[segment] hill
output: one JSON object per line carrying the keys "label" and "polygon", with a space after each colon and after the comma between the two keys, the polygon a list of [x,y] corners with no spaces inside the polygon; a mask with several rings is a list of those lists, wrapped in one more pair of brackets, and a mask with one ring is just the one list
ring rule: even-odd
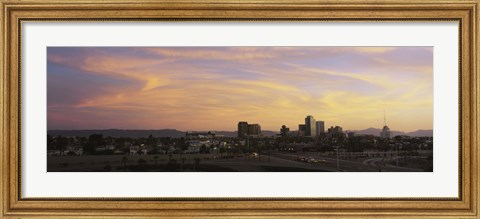
{"label": "hill", "polygon": [[[433,130],[419,130],[411,132],[391,131],[391,136],[393,137],[399,135],[404,135],[414,137],[424,137],[422,136],[428,137],[432,137],[433,135]],[[380,136],[381,129],[373,128],[367,128],[369,129],[359,130],[352,130],[354,133],[362,135],[369,135]]]}
{"label": "hill", "polygon": [[[107,129],[103,130],[49,130],[46,132],[50,135],[55,136],[61,135],[62,136],[74,136],[87,137],[93,134],[102,134],[103,136],[118,137],[133,137],[131,138],[147,137],[151,135],[155,137],[168,137],[179,138],[185,136],[185,132],[174,129],[145,130],[134,130],[112,129]],[[414,137],[426,136],[430,137],[434,135],[432,130],[416,130],[418,131],[411,132],[391,131],[391,136],[404,135]],[[361,135],[370,135],[379,136],[382,129],[372,128],[362,130],[352,130],[351,132]],[[222,135],[226,137],[237,137],[237,131],[215,131],[217,135]],[[265,130],[267,131],[262,131],[263,136],[275,136],[278,132]]]}
{"label": "hill", "polygon": [[[118,137],[130,137],[132,138],[147,137],[151,135],[155,137],[170,137],[177,138],[184,137],[186,133],[185,132],[174,129],[147,130],[134,130],[112,129],[106,129],[104,130],[48,130],[47,133],[48,135],[57,136],[72,136],[87,137],[93,134],[102,134],[103,136]],[[237,131],[215,131],[217,135],[222,135],[226,137],[237,137]],[[273,136],[277,134],[277,132],[269,131],[262,131],[262,134],[266,136]]]}

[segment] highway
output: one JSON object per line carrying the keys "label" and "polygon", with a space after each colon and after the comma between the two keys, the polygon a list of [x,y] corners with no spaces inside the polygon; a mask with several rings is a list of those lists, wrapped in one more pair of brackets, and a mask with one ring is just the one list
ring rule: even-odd
{"label": "highway", "polygon": [[[339,168],[337,168],[337,161],[336,157],[321,156],[321,153],[288,153],[276,152],[269,155],[263,154],[247,157],[243,156],[227,158],[223,158],[209,154],[173,155],[173,159],[180,161],[182,157],[187,158],[185,163],[193,163],[193,158],[197,157],[202,159],[200,165],[224,167],[232,171],[247,172],[307,172],[311,171],[322,172],[404,172],[424,171],[422,169],[418,169],[399,167],[384,164],[382,157],[373,157],[346,159],[339,159]],[[104,167],[109,165],[113,171],[118,171],[117,168],[123,166],[122,159],[123,155],[106,155],[104,156],[62,156],[48,157],[48,171],[103,171]],[[155,164],[154,155],[137,155],[133,156],[125,156],[128,158],[127,165],[137,165],[140,158],[145,160],[147,164]],[[158,164],[165,164],[168,160],[168,155],[158,155]],[[305,160],[298,160],[303,157]]]}

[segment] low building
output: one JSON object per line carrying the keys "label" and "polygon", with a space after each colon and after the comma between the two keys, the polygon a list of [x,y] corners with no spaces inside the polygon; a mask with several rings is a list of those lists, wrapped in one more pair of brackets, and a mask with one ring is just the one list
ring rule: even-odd
{"label": "low building", "polygon": [[385,125],[383,128],[381,133],[380,134],[381,138],[387,139],[391,137],[390,129],[389,127]]}
{"label": "low building", "polygon": [[348,138],[352,138],[355,137],[355,132],[347,132],[347,134]]}
{"label": "low building", "polygon": [[280,130],[280,136],[283,137],[287,137],[289,134],[290,130],[287,126],[286,128],[286,125],[282,125],[281,129]]}
{"label": "low building", "polygon": [[328,129],[327,136],[331,138],[340,138],[345,137],[345,133],[344,135],[342,127],[338,126],[333,127],[332,125],[331,128]]}
{"label": "low building", "polygon": [[299,129],[298,131],[298,135],[296,136],[305,136],[305,131],[306,127],[305,124],[299,124],[298,129]]}
{"label": "low building", "polygon": [[216,134],[215,133],[214,131],[203,132],[199,132],[191,131],[192,132],[187,131],[185,137],[187,139],[206,139],[204,138],[210,139],[214,138]]}
{"label": "low building", "polygon": [[147,150],[147,149],[140,146],[130,146],[130,153],[128,154],[133,155],[142,154],[146,155],[148,151]]}

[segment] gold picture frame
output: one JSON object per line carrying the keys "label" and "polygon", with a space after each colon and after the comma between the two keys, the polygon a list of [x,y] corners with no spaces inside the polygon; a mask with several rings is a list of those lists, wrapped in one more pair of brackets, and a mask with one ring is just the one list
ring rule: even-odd
{"label": "gold picture frame", "polygon": [[[1,0],[2,18],[1,26],[2,40],[1,97],[0,101],[2,120],[1,131],[2,135],[1,162],[2,166],[1,195],[1,218],[28,218],[32,217],[53,218],[185,218],[189,217],[210,218],[315,218],[322,217],[345,218],[406,218],[479,218],[478,189],[478,160],[479,156],[478,143],[480,134],[478,130],[479,86],[478,34],[479,30],[479,1],[432,0],[427,2],[412,0],[355,1],[351,0],[331,1],[293,0],[249,0],[241,1],[231,0],[181,1],[129,0]],[[460,86],[460,112],[459,125],[460,131],[459,194],[457,198],[310,198],[46,198],[24,198],[20,197],[21,181],[21,164],[20,160],[21,148],[21,100],[20,96],[21,84],[21,22],[30,21],[150,21],[153,20],[186,21],[255,21],[259,20],[274,21],[378,21],[392,22],[399,21],[437,21],[446,20],[459,22]]]}

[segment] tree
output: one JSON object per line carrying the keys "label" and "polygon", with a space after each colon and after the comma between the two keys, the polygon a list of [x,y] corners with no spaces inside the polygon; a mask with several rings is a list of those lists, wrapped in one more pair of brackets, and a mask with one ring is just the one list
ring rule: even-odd
{"label": "tree", "polygon": [[185,140],[185,138],[181,137],[183,138],[178,139],[177,143],[177,147],[181,148],[183,150],[187,150],[188,148],[188,146]]}
{"label": "tree", "polygon": [[156,154],[157,154],[158,149],[157,148],[157,139],[155,138],[151,135],[149,135],[149,137],[147,139],[147,145],[151,146],[152,148],[153,146],[153,153]]}
{"label": "tree", "polygon": [[196,171],[199,166],[201,161],[201,159],[197,157],[198,158],[194,158],[195,165],[195,169]]}
{"label": "tree", "polygon": [[60,151],[60,152],[63,156],[65,149],[66,151],[67,146],[69,143],[69,139],[65,137],[59,136],[57,136],[54,140],[55,143],[54,144],[55,149]]}
{"label": "tree", "polygon": [[223,157],[225,152],[227,151],[225,147],[220,147],[219,151],[221,156]]}
{"label": "tree", "polygon": [[107,164],[108,165],[104,166],[104,170],[107,172],[110,172],[112,168],[111,167],[111,166]]}
{"label": "tree", "polygon": [[208,153],[209,151],[206,145],[205,144],[201,144],[203,145],[200,147],[200,153]]}
{"label": "tree", "polygon": [[346,145],[347,150],[351,152],[363,152],[362,144],[360,136],[354,136],[356,137],[348,138],[348,143]]}
{"label": "tree", "polygon": [[176,171],[177,167],[177,161],[175,159],[171,159],[171,161],[170,159],[166,166],[166,169],[169,171]]}
{"label": "tree", "polygon": [[187,157],[182,157],[181,159],[182,161],[181,168],[182,172],[184,169],[186,158]]}
{"label": "tree", "polygon": [[153,158],[155,162],[155,167],[157,167],[157,162],[159,157],[158,157],[156,154]]}
{"label": "tree", "polygon": [[52,150],[56,149],[56,147],[54,139],[51,135],[47,135],[47,146],[48,150]]}
{"label": "tree", "polygon": [[146,164],[146,160],[145,160],[141,158],[138,160],[139,167],[140,166],[144,166]]}
{"label": "tree", "polygon": [[96,148],[101,146],[105,146],[105,142],[103,139],[103,135],[101,134],[93,134],[89,136],[88,143],[83,147],[83,151],[89,154],[95,154],[95,150]]}
{"label": "tree", "polygon": [[215,148],[212,144],[209,148],[210,153],[214,154],[215,152],[214,148]]}
{"label": "tree", "polygon": [[128,158],[127,156],[123,156],[121,161],[124,166],[124,167],[125,172],[127,170],[127,166]]}

